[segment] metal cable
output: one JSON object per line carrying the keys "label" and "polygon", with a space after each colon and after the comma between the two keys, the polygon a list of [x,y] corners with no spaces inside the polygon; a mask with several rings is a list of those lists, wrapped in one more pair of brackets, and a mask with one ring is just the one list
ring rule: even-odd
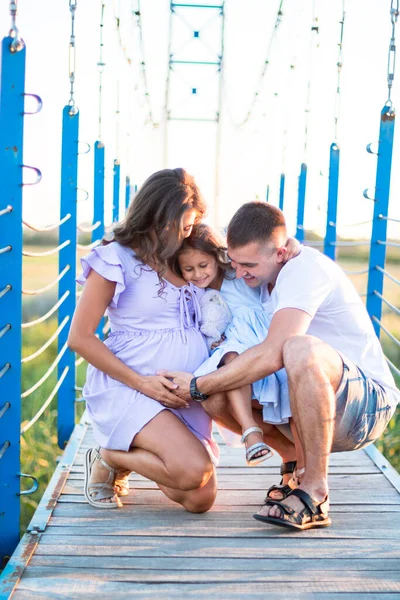
{"label": "metal cable", "polygon": [[349,275],[363,275],[368,273],[369,272],[369,268],[361,270],[354,270],[356,271],[350,270],[342,269],[344,273],[348,274]]}
{"label": "metal cable", "polygon": [[81,365],[85,360],[83,357],[81,357],[75,361],[75,366],[77,367]]}
{"label": "metal cable", "polygon": [[391,280],[398,285],[400,285],[400,280],[399,280],[392,275],[387,271],[381,267],[377,265],[375,268],[382,273]]}
{"label": "metal cable", "polygon": [[384,355],[386,360],[388,363],[391,369],[400,377],[400,371],[389,358],[385,355]]}
{"label": "metal cable", "polygon": [[28,362],[36,358],[42,354],[51,344],[58,336],[60,332],[64,329],[70,318],[69,316],[66,316],[60,325],[51,337],[47,341],[42,347],[32,354],[25,357],[21,359],[21,364]]}
{"label": "metal cable", "polygon": [[0,410],[0,420],[3,416],[11,406],[11,404],[10,402],[6,402]]}
{"label": "metal cable", "polygon": [[26,398],[39,388],[48,378],[54,370],[67,350],[68,349],[68,345],[66,342],[52,364],[43,376],[30,388],[21,394],[21,399]]}
{"label": "metal cable", "polygon": [[9,205],[4,209],[0,210],[0,216],[2,216],[11,212],[12,212],[13,208],[13,207]]}
{"label": "metal cable", "polygon": [[30,229],[37,232],[46,232],[51,231],[57,229],[71,218],[71,214],[69,212],[67,215],[56,224],[50,225],[43,227],[40,228],[29,223],[23,220],[22,221],[23,224]]}
{"label": "metal cable", "polygon": [[98,228],[101,224],[101,221],[97,221],[97,222],[90,226],[85,227],[80,225],[77,226],[78,230],[83,233],[87,233],[92,232]]}
{"label": "metal cable", "polygon": [[66,274],[70,269],[70,265],[67,265],[54,281],[47,285],[43,287],[36,290],[28,290],[22,289],[22,294],[27,295],[38,295],[46,291],[47,291],[56,285]]}
{"label": "metal cable", "polygon": [[11,328],[11,324],[7,323],[0,331],[0,338],[4,336]]}
{"label": "metal cable", "polygon": [[377,243],[381,245],[384,245],[388,247],[393,247],[400,248],[400,243],[390,242],[385,241],[377,240]]}
{"label": "metal cable", "polygon": [[66,240],[66,241],[57,247],[44,252],[36,253],[24,251],[22,251],[22,255],[28,257],[40,257],[52,255],[57,253],[62,249],[70,244],[71,242],[70,240]]}
{"label": "metal cable", "polygon": [[374,294],[391,309],[396,314],[400,316],[400,310],[383,297],[377,290],[374,290]]}
{"label": "metal cable", "polygon": [[3,445],[1,449],[0,450],[0,459],[2,458],[5,452],[10,445],[10,442],[8,441],[6,441]]}
{"label": "metal cable", "polygon": [[102,240],[96,240],[90,244],[85,245],[81,244],[76,244],[76,248],[79,250],[90,250],[99,245],[101,241]]}
{"label": "metal cable", "polygon": [[399,340],[392,334],[391,334],[376,316],[372,316],[372,320],[374,320],[379,326],[387,335],[394,343],[400,347],[400,340]]}
{"label": "metal cable", "polygon": [[69,366],[66,366],[60,378],[52,391],[47,399],[39,410],[31,420],[21,428],[21,435],[27,432],[32,426],[40,417],[49,405],[57,393],[63,382],[69,370]]}
{"label": "metal cable", "polygon": [[54,306],[44,315],[36,320],[24,323],[21,324],[21,328],[23,329],[31,327],[43,322],[48,318],[61,306],[68,296],[69,296],[70,292],[71,291],[67,290]]}

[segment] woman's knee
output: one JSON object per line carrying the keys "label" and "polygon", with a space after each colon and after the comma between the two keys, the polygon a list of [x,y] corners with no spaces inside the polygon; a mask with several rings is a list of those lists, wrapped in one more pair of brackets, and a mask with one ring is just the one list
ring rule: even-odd
{"label": "woman's knee", "polygon": [[213,477],[204,488],[188,494],[182,504],[187,511],[193,513],[202,513],[206,512],[211,509],[215,501],[216,496],[217,492],[217,486],[216,477]]}
{"label": "woman's knee", "polygon": [[181,459],[176,461],[171,465],[167,464],[167,468],[171,475],[171,480],[174,482],[173,487],[183,491],[190,491],[202,488],[208,483],[214,472],[214,468],[212,462],[207,453],[206,456],[194,456],[189,459],[187,457],[183,460]]}

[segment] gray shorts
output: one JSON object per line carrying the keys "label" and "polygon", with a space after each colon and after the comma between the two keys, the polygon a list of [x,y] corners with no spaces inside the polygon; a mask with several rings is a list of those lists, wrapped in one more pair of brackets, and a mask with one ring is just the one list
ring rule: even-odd
{"label": "gray shorts", "polygon": [[[335,428],[332,448],[332,452],[352,451],[363,448],[377,440],[382,434],[394,413],[400,393],[383,388],[380,384],[369,378],[356,365],[339,353],[343,363],[343,372],[342,379],[336,394],[336,409]],[[287,437],[293,441],[289,425],[277,425],[278,429]]]}
{"label": "gray shorts", "polygon": [[372,443],[380,437],[394,413],[397,405],[390,397],[390,392],[375,381],[367,377],[359,367],[340,354],[343,364],[343,373],[342,380],[336,393],[336,409],[335,430],[332,448],[332,452],[337,452],[360,449]]}

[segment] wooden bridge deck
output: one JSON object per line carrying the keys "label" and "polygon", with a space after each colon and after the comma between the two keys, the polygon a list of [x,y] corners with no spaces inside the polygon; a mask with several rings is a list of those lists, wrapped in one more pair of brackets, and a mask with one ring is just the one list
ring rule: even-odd
{"label": "wooden bridge deck", "polygon": [[81,423],[77,428],[27,533],[3,574],[0,597],[5,598],[12,594],[12,600],[94,598],[204,598],[210,595],[214,598],[297,598],[371,600],[377,598],[400,599],[400,477],[375,449],[332,456],[330,474],[332,527],[326,529],[297,533],[256,522],[251,516],[262,502],[266,488],[278,479],[279,458],[274,457],[262,466],[251,468],[245,466],[243,450],[221,446],[222,456],[219,472],[219,491],[215,507],[205,515],[189,514],[167,499],[153,483],[136,474],[131,476],[131,494],[123,500],[125,507],[117,512],[91,508],[82,495],[84,451],[94,443],[91,430]]}

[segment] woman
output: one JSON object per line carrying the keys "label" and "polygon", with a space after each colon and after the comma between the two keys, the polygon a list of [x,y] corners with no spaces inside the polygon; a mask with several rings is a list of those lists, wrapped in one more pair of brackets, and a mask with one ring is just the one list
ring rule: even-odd
{"label": "woman", "polygon": [[[190,235],[192,228],[204,215],[206,207],[193,178],[182,169],[165,169],[150,176],[138,192],[130,206],[125,220],[115,228],[113,241],[97,247],[82,260],[83,274],[77,281],[85,285],[71,325],[68,345],[88,361],[87,379],[83,392],[99,447],[87,451],[85,467],[85,495],[91,506],[114,509],[123,505],[114,490],[121,495],[127,494],[126,473],[134,471],[154,481],[167,496],[191,512],[204,512],[212,506],[216,493],[215,465],[218,457],[218,448],[212,438],[210,419],[199,403],[184,401],[172,393],[174,385],[164,377],[155,375],[160,368],[193,372],[208,356],[207,347],[198,325],[199,308],[197,294],[202,292],[175,274],[168,265],[184,239]],[[94,333],[106,309],[109,317],[111,332],[106,342],[101,342]]]}

